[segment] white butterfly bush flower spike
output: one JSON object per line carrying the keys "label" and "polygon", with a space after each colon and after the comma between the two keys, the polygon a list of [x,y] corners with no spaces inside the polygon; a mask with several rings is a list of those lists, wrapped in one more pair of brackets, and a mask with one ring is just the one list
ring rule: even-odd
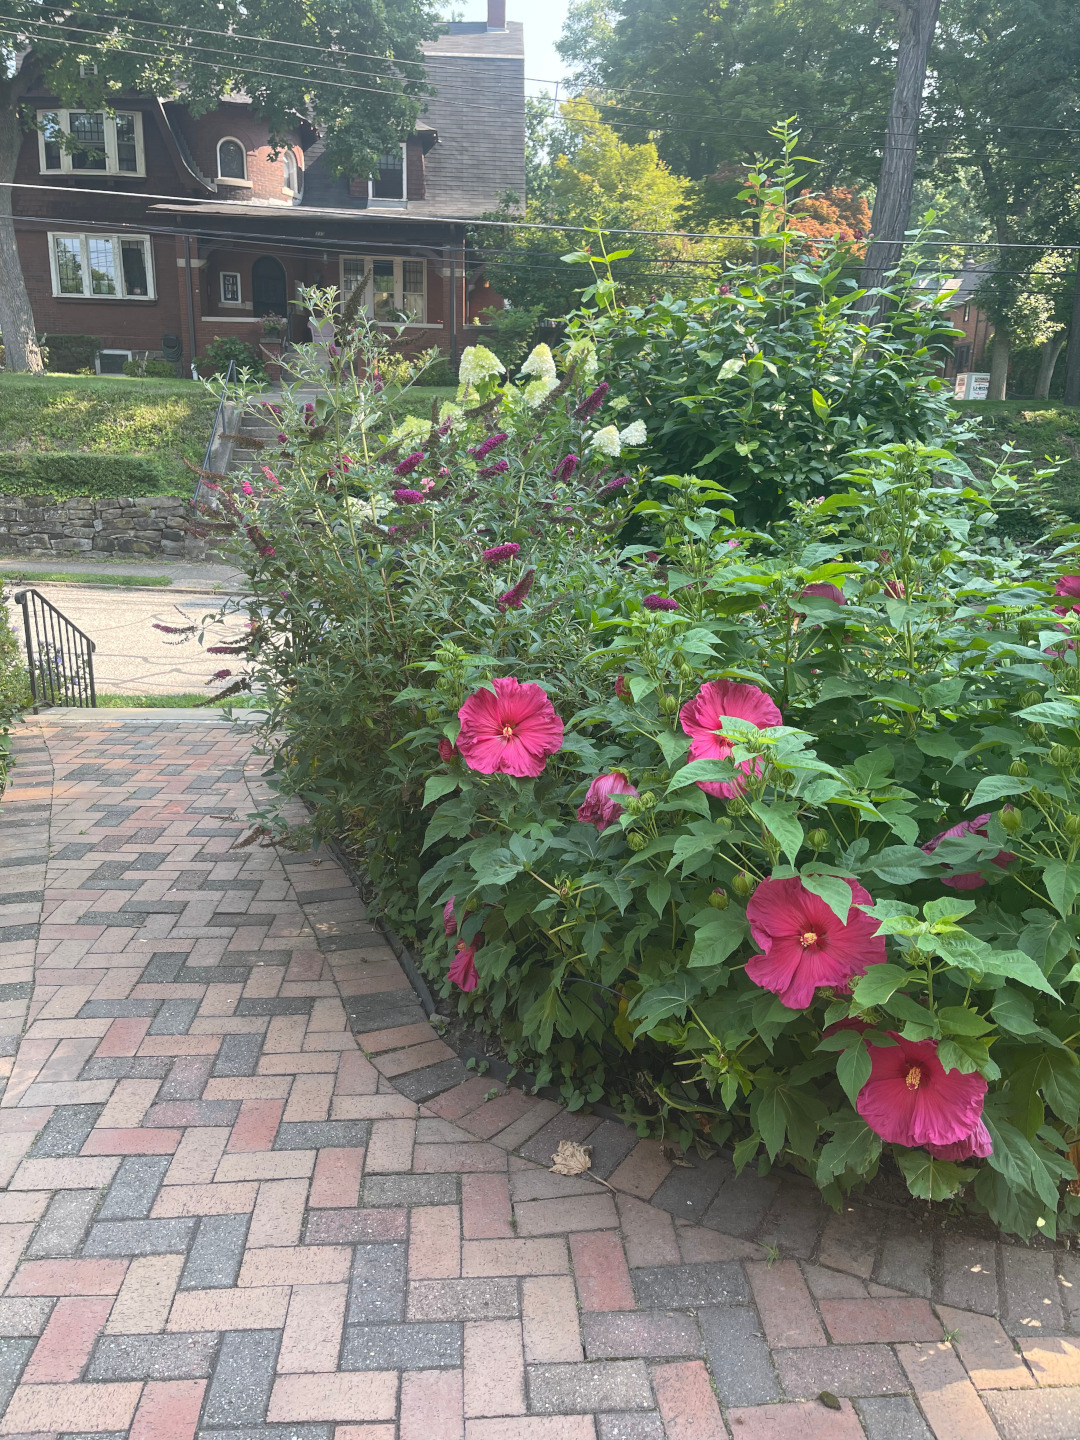
{"label": "white butterfly bush flower spike", "polygon": [[466,386],[478,385],[505,372],[505,367],[491,351],[483,345],[466,347],[461,357],[458,378],[460,384]]}
{"label": "white butterfly bush flower spike", "polygon": [[621,443],[619,431],[615,425],[609,425],[596,432],[592,437],[590,443],[591,447],[600,453],[613,458],[621,455]]}
{"label": "white butterfly bush flower spike", "polygon": [[554,381],[556,377],[556,365],[550,348],[547,344],[541,343],[535,346],[523,364],[519,373],[522,376],[531,376],[541,381]]}
{"label": "white butterfly bush flower spike", "polygon": [[620,439],[624,444],[635,446],[645,444],[647,437],[646,425],[640,420],[635,420],[620,432]]}

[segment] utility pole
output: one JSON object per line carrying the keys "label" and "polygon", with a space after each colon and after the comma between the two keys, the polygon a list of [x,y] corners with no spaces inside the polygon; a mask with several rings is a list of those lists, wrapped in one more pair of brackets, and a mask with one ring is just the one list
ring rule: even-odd
{"label": "utility pole", "polygon": [[1072,312],[1066,355],[1066,368],[1064,392],[1064,402],[1069,405],[1080,405],[1080,253],[1078,253],[1077,269]]}
{"label": "utility pole", "polygon": [[[860,275],[860,285],[869,291],[880,287],[902,256],[902,242],[910,222],[919,121],[929,53],[936,28],[941,0],[892,0],[899,24],[899,44],[896,74],[880,174],[871,223],[872,239]],[[863,307],[880,315],[883,307],[877,298],[867,297]]]}

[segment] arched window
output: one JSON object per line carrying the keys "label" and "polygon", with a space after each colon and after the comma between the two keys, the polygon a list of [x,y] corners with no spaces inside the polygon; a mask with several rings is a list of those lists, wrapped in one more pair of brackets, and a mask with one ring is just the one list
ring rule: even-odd
{"label": "arched window", "polygon": [[218,142],[218,177],[225,179],[246,179],[246,153],[244,147],[234,138],[225,138]]}
{"label": "arched window", "polygon": [[295,196],[301,196],[303,187],[303,174],[298,165],[295,153],[292,149],[288,149],[283,152],[282,159],[284,188],[292,191]]}

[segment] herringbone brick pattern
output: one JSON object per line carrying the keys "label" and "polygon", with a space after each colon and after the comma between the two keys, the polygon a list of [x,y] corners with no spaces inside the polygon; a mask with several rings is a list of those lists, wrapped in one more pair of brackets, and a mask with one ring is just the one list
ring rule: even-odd
{"label": "herringbone brick pattern", "polygon": [[[1080,1433],[1080,1264],[1067,1253],[926,1235],[900,1211],[824,1211],[809,1186],[734,1172],[723,1156],[684,1168],[612,1120],[563,1112],[554,1104],[471,1075],[431,1028],[391,949],[332,858],[229,847],[245,832],[256,766],[246,731],[220,722],[67,726],[44,718],[20,736],[14,781],[0,811],[0,1063],[7,1076],[0,1117],[0,1434],[185,1440],[665,1440],[1075,1440]],[[564,1137],[593,1145],[595,1179],[550,1174],[550,1154]]]}

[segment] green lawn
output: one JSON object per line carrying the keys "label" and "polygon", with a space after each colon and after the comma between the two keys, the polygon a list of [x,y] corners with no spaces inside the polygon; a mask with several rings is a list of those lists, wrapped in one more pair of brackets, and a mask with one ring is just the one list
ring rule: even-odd
{"label": "green lawn", "polygon": [[998,458],[1002,444],[1009,443],[1029,453],[1024,457],[1040,465],[1047,459],[1061,459],[1065,462],[1049,486],[1051,503],[1080,520],[1080,408],[1066,407],[1055,401],[1009,401],[999,402],[973,401],[957,403],[964,416],[979,419],[982,440],[981,453],[989,457]]}
{"label": "green lawn", "polygon": [[142,457],[162,465],[167,477],[176,476],[168,490],[178,494],[189,494],[194,479],[182,462],[185,458],[196,464],[201,463],[218,401],[197,382],[55,375],[31,376],[0,373],[0,452],[39,454],[47,452],[83,452]]}
{"label": "green lawn", "polygon": [[457,393],[456,387],[439,387],[416,385],[398,395],[390,397],[389,404],[395,419],[399,419],[408,413],[426,418],[430,416],[432,403],[436,398],[441,405],[444,401],[453,401]]}
{"label": "green lawn", "polygon": [[23,584],[46,583],[58,583],[121,587],[125,588],[138,587],[158,588],[171,586],[172,577],[158,576],[126,575],[107,573],[95,574],[91,572],[19,571],[0,570],[0,583]]}

